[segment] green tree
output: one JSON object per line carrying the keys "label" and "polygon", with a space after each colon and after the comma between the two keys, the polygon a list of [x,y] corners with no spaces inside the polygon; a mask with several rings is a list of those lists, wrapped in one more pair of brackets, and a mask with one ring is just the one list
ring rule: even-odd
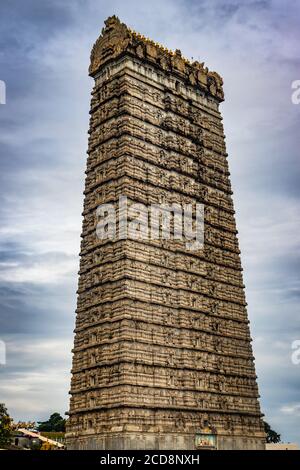
{"label": "green tree", "polygon": [[53,413],[50,417],[48,421],[43,422],[39,422],[38,430],[41,432],[65,432],[65,424],[66,420],[62,418],[62,416],[58,413]]}
{"label": "green tree", "polygon": [[274,431],[268,423],[264,421],[264,428],[266,435],[266,439],[267,443],[279,443],[281,440],[281,435]]}
{"label": "green tree", "polygon": [[12,420],[9,415],[7,409],[3,403],[1,404],[0,402],[0,448],[5,448],[10,446],[11,442],[11,438],[12,430],[11,426]]}

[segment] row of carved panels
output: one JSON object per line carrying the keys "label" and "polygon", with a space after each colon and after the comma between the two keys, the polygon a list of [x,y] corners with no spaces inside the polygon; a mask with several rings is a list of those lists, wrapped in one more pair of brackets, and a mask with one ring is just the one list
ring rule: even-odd
{"label": "row of carved panels", "polygon": [[153,103],[148,103],[141,97],[135,97],[128,89],[128,92],[111,97],[95,109],[91,110],[90,131],[103,122],[117,115],[125,112],[140,119],[156,126],[169,128],[175,132],[197,140],[204,130],[224,139],[223,127],[220,119],[217,119],[207,114],[203,118],[198,114],[198,119],[191,119],[183,114],[178,114],[174,105],[174,101],[171,101],[168,96],[165,99],[166,105],[162,108]]}
{"label": "row of carved panels", "polygon": [[90,369],[94,371],[99,367],[125,362],[139,363],[152,366],[179,368],[207,371],[232,375],[243,375],[255,377],[255,371],[253,361],[253,357],[247,357],[223,355],[219,353],[203,351],[196,349],[178,348],[168,345],[157,345],[153,343],[149,344],[141,342],[136,342],[129,341],[125,342],[113,342],[104,344],[97,350],[97,354],[89,349],[79,350],[74,353],[72,373],[83,371]]}
{"label": "row of carved panels", "polygon": [[94,178],[98,167],[103,167],[105,164],[110,165],[112,159],[117,159],[125,155],[137,158],[154,165],[164,170],[175,171],[184,175],[197,179],[199,164],[198,160],[175,152],[167,151],[161,149],[151,144],[129,136],[123,135],[118,140],[113,139],[102,144],[89,154],[87,161],[87,179],[89,184],[89,178]]}
{"label": "row of carved panels", "polygon": [[202,332],[185,329],[164,327],[159,325],[149,325],[131,320],[124,320],[116,323],[102,325],[94,329],[93,333],[82,335],[76,335],[74,346],[74,352],[81,350],[88,350],[90,354],[96,354],[103,344],[109,344],[112,342],[124,342],[128,341],[137,342],[143,342],[150,345],[155,344],[160,346],[169,345],[178,348],[183,348],[199,350],[203,350],[209,352],[215,352],[226,355],[236,355],[249,358],[252,354],[251,342],[244,339],[223,336],[208,332]]}
{"label": "row of carved panels", "polygon": [[[144,245],[153,247],[164,250],[165,253],[177,253],[181,255],[189,255],[193,256],[195,260],[204,259],[216,265],[228,267],[238,270],[240,270],[239,250],[233,251],[232,246],[227,244],[227,241],[217,244],[215,242],[216,238],[210,239],[205,238],[205,243],[203,247],[199,248],[196,246],[191,249],[184,242],[172,238],[172,235],[168,240],[156,238],[138,238],[139,233],[131,233],[129,230],[126,241],[120,240],[118,236],[105,239],[96,239],[96,235],[93,231],[84,235],[81,245],[81,256],[84,260],[87,254],[96,253],[101,253],[104,247],[109,243],[113,244],[124,243],[131,243],[139,242],[139,248],[142,249]],[[182,266],[182,270],[186,271],[188,270],[184,264]],[[228,284],[234,284],[230,280]],[[209,241],[212,240],[214,244]]]}
{"label": "row of carved panels", "polygon": [[[121,329],[113,337],[115,340],[122,332],[123,328],[131,327],[135,331],[145,331],[156,332],[158,336],[162,334],[169,337],[167,341],[173,343],[173,336],[179,341],[184,341],[185,335],[189,338],[193,337],[193,342],[199,338],[199,334],[212,336],[212,340],[215,344],[219,343],[220,338],[228,343],[232,339],[234,344],[235,339],[245,345],[251,341],[249,334],[248,324],[234,321],[230,319],[206,316],[200,313],[196,314],[187,310],[181,310],[177,315],[169,309],[162,306],[152,306],[153,314],[151,311],[150,305],[140,302],[119,301],[118,303],[109,304],[87,311],[83,314],[83,318],[89,320],[84,324],[85,328],[81,330],[76,330],[75,346],[88,345],[88,346],[96,344],[98,339],[99,333],[112,338],[112,333],[116,330]],[[178,329],[182,329],[182,337],[178,339]],[[133,337],[136,338],[136,332]]]}
{"label": "row of carved panels", "polygon": [[[172,330],[157,325],[144,328],[140,327],[143,323],[139,322],[138,326],[132,327],[124,325],[125,320],[117,326],[117,322],[107,325],[102,329],[96,328],[90,336],[86,335],[83,339],[82,334],[77,334],[74,347],[74,352],[87,351],[91,361],[93,361],[92,357],[97,355],[101,349],[102,345],[110,344],[116,342],[123,343],[127,341],[146,343],[150,345],[164,346],[170,346],[177,348],[193,349],[198,351],[215,352],[225,355],[236,355],[240,357],[250,357],[252,353],[250,342],[243,339],[230,338],[226,336],[217,336],[208,332],[196,332],[183,329],[181,334],[179,329],[173,328]],[[97,338],[92,341],[93,337]]]}
{"label": "row of carved panels", "polygon": [[[240,266],[239,251],[233,243],[227,236],[226,239],[217,233],[212,233],[206,226],[206,233],[204,237],[204,246],[200,247],[196,245],[191,248],[187,246],[186,240],[178,240],[171,234],[169,239],[165,239],[161,237],[146,237],[146,235],[141,238],[141,234],[139,231],[135,232],[128,231],[126,238],[126,242],[139,242],[139,249],[143,249],[144,245],[150,245],[154,247],[160,248],[167,252],[177,252],[183,255],[191,255],[198,259],[205,259],[206,253],[208,262],[220,265],[227,266],[240,270]],[[98,239],[94,230],[83,234],[83,239],[81,243],[81,256],[85,257],[87,253],[100,253],[105,245],[109,243],[115,244],[122,243],[118,235],[118,223],[116,236],[110,236],[107,238],[102,238]]]}
{"label": "row of carved panels", "polygon": [[207,426],[207,422],[219,432],[226,431],[230,433],[234,431],[238,434],[245,435],[250,432],[252,437],[256,433],[263,432],[263,425],[260,416],[250,416],[246,414],[232,414],[224,412],[220,413],[199,411],[195,412],[189,411],[165,410],[158,409],[154,410],[141,408],[129,408],[124,407],[120,408],[107,410],[96,410],[92,412],[80,413],[72,413],[68,421],[68,432],[79,432],[90,427],[91,423],[98,434],[105,430],[108,431],[115,426],[129,423],[135,425],[145,426],[147,430],[152,427],[157,427],[162,432],[173,432],[175,430],[195,432]]}
{"label": "row of carved panels", "polygon": [[[224,250],[222,256],[224,260],[224,265],[232,266],[232,258],[236,258],[236,262],[234,266],[239,270],[239,263],[238,259],[239,251],[237,237],[236,233],[232,232],[226,228],[207,223],[202,224],[202,219],[191,219],[193,227],[193,233],[190,235],[184,231],[180,236],[174,229],[174,217],[169,213],[169,224],[165,220],[165,225],[162,231],[161,219],[157,218],[159,214],[132,213],[137,208],[133,205],[131,211],[125,216],[122,210],[116,209],[117,203],[108,200],[104,203],[109,205],[110,209],[115,209],[110,219],[107,220],[97,216],[96,207],[93,213],[86,214],[84,218],[81,247],[83,256],[89,250],[101,252],[103,246],[109,243],[118,243],[122,239],[140,242],[139,249],[142,249],[143,244],[150,244],[159,248],[180,252],[184,254],[194,256],[201,259],[205,258],[204,250],[211,245],[219,257],[218,249]],[[119,219],[122,215],[122,226],[120,226]],[[104,221],[108,229],[105,231]],[[98,221],[100,224],[101,231],[99,231]],[[229,260],[228,264],[226,261],[227,255]]]}
{"label": "row of carved panels", "polygon": [[[248,324],[247,319],[239,319],[226,317],[222,311],[218,314],[209,314],[199,311],[179,308],[175,305],[172,312],[170,307],[154,303],[148,304],[142,301],[130,300],[125,298],[110,302],[102,303],[94,307],[78,308],[77,311],[76,331],[86,330],[92,327],[93,323],[102,324],[107,322],[112,323],[126,318],[140,321],[150,325],[165,325],[169,327],[175,327],[175,325],[185,328],[197,331],[205,331],[230,337],[249,338]],[[217,302],[215,302],[213,308],[216,312]]]}
{"label": "row of carved panels", "polygon": [[189,266],[200,261],[202,261],[227,268],[231,268],[235,270],[241,270],[241,265],[239,252],[230,251],[205,243],[203,249],[197,250],[187,250],[185,246],[181,246],[174,240],[158,240],[154,239],[147,242],[145,241],[127,239],[125,240],[115,240],[117,241],[108,240],[90,245],[90,249],[85,249],[84,247],[85,243],[82,244],[81,259],[90,259],[90,256],[97,256],[101,260],[101,253],[107,250],[109,254],[114,252],[115,250],[125,252],[131,248],[134,250],[146,250],[146,253],[151,247],[151,256],[155,256],[153,254],[154,250],[161,254],[164,263],[168,263],[168,258],[175,255],[180,259],[184,259]]}
{"label": "row of carved panels", "polygon": [[[243,289],[244,285],[242,283],[241,274],[239,271],[229,270],[215,266],[206,266],[204,262],[190,263],[186,267],[185,262],[186,258],[179,256],[168,262],[164,262],[165,258],[164,256],[159,264],[159,254],[151,256],[147,250],[146,253],[140,252],[135,253],[132,250],[132,256],[125,249],[121,252],[109,250],[107,251],[113,255],[104,257],[106,251],[101,251],[99,255],[95,254],[95,261],[88,266],[86,258],[82,258],[81,270],[82,280],[87,276],[99,275],[95,282],[98,282],[112,270],[114,270],[114,263],[116,263],[116,268],[123,262],[130,267],[139,266],[145,273],[154,274],[153,279],[158,275],[161,279],[164,278],[166,283],[174,281],[175,283],[183,281],[181,288],[193,288],[193,284],[197,282],[214,282],[219,282],[220,285],[233,286],[233,288]],[[192,272],[189,272],[189,266],[192,266]]]}
{"label": "row of carved panels", "polygon": [[169,405],[183,409],[192,408],[202,410],[210,409],[213,410],[225,410],[239,412],[259,413],[259,406],[257,397],[246,397],[197,391],[189,391],[164,389],[151,387],[142,387],[135,385],[117,385],[119,386],[105,388],[93,393],[79,393],[71,396],[71,402],[70,407],[72,410],[79,409],[85,409],[99,407],[109,407],[119,405],[128,406],[132,405],[150,407],[168,408]]}
{"label": "row of carved panels", "polygon": [[[153,244],[162,248],[177,250],[187,253],[192,253],[193,255],[202,257],[200,251],[203,251],[205,245],[218,249],[224,250],[224,258],[227,258],[227,252],[238,254],[240,253],[236,234],[204,223],[204,233],[201,224],[198,223],[197,234],[197,238],[195,238],[195,231],[193,238],[189,239],[183,235],[181,238],[174,236],[171,229],[170,234],[165,236],[160,232],[151,232],[146,225],[145,230],[141,230],[136,220],[128,218],[128,222],[125,227],[126,229],[126,239],[135,240],[140,240],[141,242]],[[82,254],[86,251],[101,249],[101,246],[108,241],[117,242],[120,238],[119,224],[117,219],[116,224],[112,223],[112,229],[116,228],[115,233],[108,231],[98,237],[96,231],[96,226],[98,221],[95,208],[95,222],[90,224],[83,229],[81,246]],[[159,226],[154,225],[153,229],[159,229]],[[204,245],[199,243],[203,241]]]}
{"label": "row of carved panels", "polygon": [[[202,218],[195,219],[194,214],[191,219],[193,227],[193,235],[188,236],[183,230],[181,237],[174,229],[176,220],[169,204],[166,207],[168,217],[165,221],[164,231],[162,232],[161,218],[162,213],[149,210],[147,205],[140,199],[133,200],[134,195],[129,194],[127,201],[128,212],[124,213],[124,209],[118,207],[119,199],[103,201],[102,204],[106,204],[115,209],[113,221],[109,219],[115,229],[113,233],[107,231],[97,235],[97,223],[106,221],[95,211],[99,205],[95,205],[94,212],[86,212],[84,216],[82,238],[82,249],[83,263],[85,263],[85,255],[94,253],[100,262],[104,248],[109,243],[113,244],[110,252],[115,250],[120,251],[118,245],[123,243],[123,253],[127,242],[133,244],[137,250],[142,249],[144,245],[153,247],[149,261],[152,256],[157,257],[160,252],[163,259],[162,264],[168,263],[168,257],[177,252],[179,259],[184,259],[190,265],[194,264],[199,259],[240,270],[239,251],[236,233],[225,227],[220,227],[216,224],[207,221],[202,225]],[[120,238],[120,216],[125,228],[126,233]],[[188,246],[188,240],[192,243],[197,240],[204,242],[202,246],[196,244]],[[203,267],[198,266],[197,270],[203,271]],[[134,206],[138,203],[142,203],[142,206]],[[169,231],[165,231],[169,226]],[[122,234],[125,232],[123,227]]]}
{"label": "row of carved panels", "polygon": [[[84,210],[83,214],[87,222],[93,221],[97,223],[94,217],[94,213],[98,206],[110,203],[114,204],[115,210],[119,210],[119,198],[127,196],[127,212],[130,217],[130,205],[138,203],[144,205],[144,212],[141,207],[140,213],[145,215],[151,212],[151,205],[153,205],[155,210],[164,210],[164,205],[166,210],[174,212],[173,205],[176,210],[181,212],[185,211],[185,214],[191,214],[195,219],[196,207],[204,213],[205,223],[222,229],[235,234],[236,230],[235,219],[234,214],[218,207],[206,205],[199,197],[192,197],[175,191],[163,189],[156,185],[142,182],[137,180],[124,171],[117,180],[111,180],[96,187],[93,192],[86,194],[84,204]],[[135,217],[139,216],[133,207]]]}
{"label": "row of carved panels", "polygon": [[[148,186],[151,190],[154,186],[162,189],[161,193],[164,193],[176,201],[181,195],[185,196],[188,202],[188,195],[195,198],[199,201],[204,202],[209,192],[210,187],[219,186],[224,186],[229,179],[219,173],[215,175],[213,170],[199,167],[197,179],[193,179],[178,173],[173,170],[168,171],[158,166],[150,165],[139,158],[132,157],[124,155],[117,160],[113,159],[107,164],[107,168],[103,169],[99,166],[95,172],[89,172],[86,179],[85,192],[85,196],[95,191],[101,192],[105,186],[105,183],[117,182],[122,176],[127,176],[133,178],[140,185]],[[216,202],[208,205],[216,206],[217,210],[221,208],[220,200],[223,200],[223,193],[216,193],[218,198]],[[232,208],[226,209],[230,214],[234,213]]]}
{"label": "row of carved panels", "polygon": [[83,291],[108,282],[113,282],[125,277],[135,280],[158,286],[162,286],[174,289],[180,289],[192,292],[196,292],[215,297],[217,299],[238,302],[245,305],[245,296],[242,286],[235,286],[231,284],[225,284],[220,282],[184,272],[179,270],[177,271],[167,268],[147,264],[149,263],[127,259],[122,259],[112,263],[108,263],[97,266],[93,270],[81,274],[79,280],[78,293],[84,292]]}
{"label": "row of carved panels", "polygon": [[81,334],[81,331],[89,330],[95,326],[122,320],[124,319],[137,320],[145,323],[149,325],[153,324],[192,329],[196,331],[204,331],[218,333],[227,336],[237,336],[240,338],[250,339],[249,332],[248,320],[238,321],[220,315],[212,314],[207,314],[174,307],[166,307],[162,305],[151,304],[140,301],[135,301],[124,299],[113,302],[109,302],[98,306],[92,309],[82,310],[77,310],[76,325],[76,333]]}
{"label": "row of carved panels", "polygon": [[232,269],[230,266],[214,264],[204,259],[195,258],[192,254],[188,256],[184,254],[173,252],[166,252],[165,250],[149,245],[139,243],[133,240],[121,240],[115,243],[108,243],[103,245],[101,250],[87,253],[81,257],[80,264],[80,274],[90,271],[104,263],[112,263],[120,259],[126,258],[139,261],[163,268],[182,271],[201,276],[205,278],[240,287],[244,287],[242,277],[241,269]]}
{"label": "row of carved panels", "polygon": [[[202,332],[191,330],[181,330],[178,328],[171,329],[160,325],[150,325],[139,322],[134,323],[134,320],[126,320],[108,324],[100,328],[95,327],[94,331],[91,335],[87,335],[83,338],[82,333],[76,334],[74,352],[79,353],[86,351],[90,361],[91,365],[93,365],[94,358],[101,356],[103,345],[107,345],[130,342],[133,344],[139,343],[148,344],[148,346],[157,346],[163,348],[168,346],[177,349],[185,349],[197,352],[202,351],[210,353],[217,353],[224,356],[228,356],[244,358],[252,357],[252,350],[250,341],[213,334],[209,332]],[[133,326],[126,325],[126,322],[132,322]],[[96,358],[94,363],[97,364]]]}
{"label": "row of carved panels", "polygon": [[78,395],[71,397],[70,404],[70,410],[73,412],[88,412],[92,411],[98,407],[102,408],[126,406],[139,406],[143,407],[167,409],[189,410],[206,412],[211,411],[217,412],[220,411],[226,411],[230,412],[255,414],[259,413],[259,405],[256,399],[247,399],[243,398],[230,400],[223,399],[218,399],[215,395],[213,400],[209,395],[204,393],[202,397],[191,396],[181,400],[176,397],[163,397],[157,394],[155,398],[148,393],[143,396],[139,393],[130,392],[123,398],[113,396],[110,389],[104,396],[99,396],[89,403],[83,394],[81,401]]}
{"label": "row of carved panels", "polygon": [[[127,197],[126,213],[129,221],[130,215],[130,206],[137,203],[144,205],[144,212],[140,211],[142,215],[151,214],[151,204],[162,211],[164,209],[163,205],[166,205],[165,209],[172,209],[171,205],[175,203],[174,207],[181,210],[185,209],[186,214],[190,214],[190,209],[183,207],[187,204],[191,204],[193,218],[195,218],[196,207],[200,211],[204,212],[204,220],[207,231],[214,228],[222,230],[211,234],[216,240],[220,237],[229,243],[228,249],[236,251],[237,247],[234,241],[236,237],[235,215],[214,206],[205,205],[199,198],[188,196],[178,193],[166,190],[154,185],[145,184],[125,174],[118,179],[107,182],[100,186],[96,187],[94,191],[85,196],[83,213],[84,217],[84,233],[90,231],[94,231],[98,222],[96,215],[97,208],[102,205],[111,203],[115,210],[117,217],[116,221],[118,222],[119,214],[119,197]],[[133,206],[134,215],[131,219],[139,217]],[[218,244],[222,246],[227,247],[219,240]],[[85,227],[87,222],[90,227]],[[174,214],[174,210],[170,215]]]}
{"label": "row of carved panels", "polygon": [[162,305],[201,311],[208,314],[212,311],[214,313],[220,313],[233,319],[244,320],[247,318],[246,308],[243,303],[235,301],[235,302],[222,299],[218,299],[214,296],[206,295],[195,292],[186,291],[181,289],[175,290],[171,288],[153,285],[135,280],[123,278],[114,282],[107,282],[106,284],[92,288],[88,291],[82,292],[78,297],[77,305],[79,309],[85,309],[100,305],[105,302],[126,298],[135,299]]}
{"label": "row of carved panels", "polygon": [[179,98],[166,94],[161,105],[155,102],[146,101],[142,96],[136,94],[128,87],[123,87],[122,91],[109,97],[103,103],[99,102],[92,108],[90,124],[91,128],[111,117],[122,112],[128,112],[155,125],[164,126],[177,132],[183,135],[189,136],[193,139],[198,139],[198,133],[203,129],[224,137],[224,132],[222,122],[220,118],[199,110],[195,111],[191,105],[183,106]]}
{"label": "row of carved panels", "polygon": [[[95,188],[93,192],[86,195],[84,203],[84,217],[83,234],[93,231],[95,231],[99,220],[96,214],[97,208],[102,205],[109,204],[115,210],[116,222],[119,222],[119,197],[127,197],[126,208],[124,203],[122,207],[129,221],[135,220],[141,217],[149,223],[151,217],[155,218],[154,212],[161,211],[168,212],[171,222],[174,218],[174,211],[176,208],[176,213],[182,215],[191,216],[195,221],[196,209],[199,215],[198,219],[204,220],[205,229],[208,230],[207,237],[210,229],[221,229],[221,237],[229,243],[228,248],[236,250],[237,246],[234,241],[237,233],[234,214],[230,213],[214,206],[210,206],[206,205],[199,199],[163,189],[154,185],[145,184],[136,180],[124,172],[124,174],[120,174],[119,179],[107,182]],[[216,231],[215,235],[211,234],[215,239],[218,236]],[[142,206],[136,206],[136,204],[142,204]],[[156,224],[153,219],[153,226]],[[205,240],[209,241],[209,237]]]}
{"label": "row of carved panels", "polygon": [[111,201],[118,201],[120,196],[124,196],[131,197],[133,201],[143,203],[148,206],[152,204],[193,204],[194,211],[196,202],[203,204],[206,215],[206,221],[216,225],[220,219],[225,221],[226,224],[231,221],[234,225],[230,230],[235,232],[235,218],[233,212],[222,207],[221,204],[217,205],[214,201],[205,202],[205,198],[209,200],[207,196],[208,192],[201,186],[201,192],[192,196],[188,196],[184,193],[189,192],[189,190],[183,192],[179,189],[177,191],[161,188],[159,184],[154,184],[144,183],[133,178],[129,174],[129,170],[117,180],[111,180],[98,186],[91,192],[86,195],[84,203],[84,215],[93,210],[100,204],[104,204]]}
{"label": "row of carved panels", "polygon": [[[172,170],[168,170],[144,161],[145,160],[124,154],[116,159],[114,158],[102,165],[97,166],[93,171],[88,171],[85,184],[85,194],[91,193],[97,189],[101,191],[105,183],[116,181],[123,176],[131,177],[139,181],[136,183],[149,188],[150,193],[153,186],[160,188],[174,200],[179,202],[179,198],[185,198],[188,203],[191,196],[203,202],[208,199],[209,191],[204,184],[208,180],[213,180],[214,184],[223,185],[228,184],[228,176],[217,173],[210,169],[199,166],[198,175],[195,179]],[[218,210],[224,210],[220,206],[219,200],[222,199],[222,194],[218,193],[218,198],[217,202],[211,205]],[[231,207],[224,209],[232,216],[235,210]]]}
{"label": "row of carved panels", "polygon": [[90,133],[103,125],[107,120],[118,117],[129,116],[158,127],[186,137],[195,142],[202,143],[202,128],[193,124],[181,117],[179,117],[169,111],[163,111],[158,109],[153,106],[145,104],[127,95],[123,95],[119,98],[114,98],[99,108],[91,115],[90,122]]}
{"label": "row of carved panels", "polygon": [[99,86],[96,85],[93,90],[91,104],[91,113],[95,112],[99,107],[103,106],[103,103],[113,97],[118,97],[123,94],[127,93],[146,103],[153,105],[161,109],[170,109],[177,114],[182,116],[199,125],[206,128],[215,128],[219,131],[223,129],[220,112],[201,104],[197,101],[192,99],[187,99],[177,94],[172,93],[173,90],[161,89],[152,84],[146,83],[126,71],[122,76],[119,75],[112,78]]}
{"label": "row of carved panels", "polygon": [[132,145],[128,141],[127,149],[131,152],[117,152],[117,154],[112,155],[110,159],[98,164],[87,170],[86,188],[86,192],[91,189],[90,186],[96,185],[104,181],[115,177],[114,175],[125,160],[131,165],[129,173],[144,181],[155,182],[159,182],[162,186],[166,185],[168,189],[175,189],[187,192],[193,194],[201,194],[201,188],[199,183],[206,184],[212,183],[223,187],[227,192],[230,185],[230,180],[228,175],[225,171],[215,170],[214,168],[203,165],[199,160],[193,169],[191,176],[185,172],[183,173],[166,165],[161,167],[160,162],[149,162],[145,159],[143,153],[141,156],[134,153]]}
{"label": "row of carved panels", "polygon": [[209,391],[215,391],[224,393],[257,396],[258,389],[255,377],[232,376],[228,376],[221,374],[215,374],[207,372],[195,371],[157,367],[151,367],[146,365],[133,363],[124,363],[103,367],[92,371],[89,370],[77,373],[72,375],[71,386],[72,393],[74,394],[80,391],[95,391],[100,387],[104,387],[109,385],[114,386],[120,383],[136,383],[142,386],[148,386],[168,388]]}
{"label": "row of carved panels", "polygon": [[217,297],[217,293],[211,295],[180,289],[175,289],[159,285],[151,284],[134,279],[126,278],[121,278],[120,280],[112,281],[102,285],[94,286],[88,291],[81,292],[78,298],[78,308],[86,308],[98,305],[104,302],[117,300],[126,297],[169,306],[180,307],[193,310],[193,309],[210,312],[210,311],[219,312],[237,319],[244,319],[246,315],[246,308],[245,303],[237,300],[227,300]]}
{"label": "row of carved panels", "polygon": [[242,277],[242,273],[239,267],[233,268],[229,265],[220,265],[212,263],[204,258],[202,259],[194,257],[192,253],[189,255],[176,252],[168,252],[158,247],[156,247],[133,240],[120,240],[115,243],[108,242],[102,246],[101,250],[90,251],[80,258],[80,275],[91,270],[104,263],[112,263],[120,259],[126,258],[144,262],[152,265],[170,269],[183,271],[192,274],[199,275],[206,278],[241,287],[244,287]]}
{"label": "row of carved panels", "polygon": [[[101,165],[113,157],[117,158],[123,155],[127,155],[143,159],[143,160],[156,165],[161,168],[176,171],[191,177],[197,179],[199,175],[199,169],[206,168],[211,171],[212,175],[220,173],[222,175],[229,175],[227,156],[221,155],[203,147],[198,147],[193,155],[187,155],[168,149],[164,149],[159,146],[154,144],[139,137],[123,134],[118,139],[112,138],[102,143],[89,153],[87,164],[87,174],[97,166]],[[226,193],[221,195],[231,201],[231,199]]]}
{"label": "row of carved panels", "polygon": [[[230,180],[219,174],[215,177],[215,175],[210,175],[210,170],[199,170],[199,178],[195,179],[178,173],[173,170],[169,171],[157,166],[148,165],[139,158],[125,156],[119,158],[118,161],[111,160],[112,170],[121,165],[125,166],[122,174],[115,172],[114,178],[119,178],[111,180],[102,173],[100,167],[95,175],[91,175],[92,181],[88,172],[85,194],[86,195],[85,206],[89,203],[89,197],[93,197],[94,193],[100,193],[104,197],[110,193],[112,189],[118,189],[119,181],[126,178],[140,188],[148,188],[148,198],[152,191],[157,187],[156,198],[152,198],[149,202],[163,202],[171,197],[175,203],[180,195],[187,198],[191,197],[198,201],[214,206],[218,209],[227,211],[232,214],[234,213],[232,204],[226,204],[229,191],[225,192],[225,189],[220,189],[220,187]],[[210,200],[210,195],[213,191],[216,202]],[[223,210],[220,200],[223,200],[226,205]],[[96,181],[103,177],[104,182]],[[124,165],[124,161],[129,163]]]}
{"label": "row of carved panels", "polygon": [[91,131],[89,138],[89,152],[106,140],[113,138],[118,138],[125,133],[134,136],[158,146],[191,156],[196,154],[200,147],[204,146],[205,148],[224,155],[226,154],[225,144],[223,138],[204,130],[202,136],[201,144],[197,144],[189,139],[174,132],[159,128],[136,118],[126,115],[122,115],[107,121]]}
{"label": "row of carved panels", "polygon": [[178,107],[182,114],[193,114],[192,111],[196,113],[202,112],[210,115],[220,120],[221,114],[218,107],[213,101],[208,101],[198,94],[191,94],[185,95],[170,87],[161,84],[156,81],[152,80],[147,77],[137,73],[129,68],[123,68],[123,70],[119,70],[117,74],[112,74],[107,78],[103,80],[96,80],[92,92],[92,96],[91,109],[93,109],[113,95],[117,95],[128,90],[133,94],[148,102],[156,104],[158,106],[163,107],[165,98],[169,96],[173,99],[177,99]]}
{"label": "row of carved panels", "polygon": [[100,271],[97,267],[94,273],[81,274],[79,281],[78,292],[80,296],[85,295],[90,296],[91,290],[95,291],[99,288],[105,290],[107,285],[114,283],[123,279],[130,279],[132,283],[137,282],[142,283],[143,288],[147,291],[160,290],[162,287],[174,290],[180,290],[181,294],[185,295],[202,294],[206,296],[212,297],[217,301],[233,302],[239,305],[246,305],[244,291],[242,287],[238,287],[228,284],[222,284],[216,281],[207,280],[197,276],[192,276],[182,272],[178,272],[162,268],[158,271],[156,267],[150,266],[142,262],[136,262],[133,260],[121,260],[112,265],[105,265],[106,269]]}
{"label": "row of carved panels", "polygon": [[[143,240],[147,243],[152,240],[162,243],[168,241],[183,247],[188,240],[184,232],[181,237],[174,237],[173,229],[174,215],[171,205],[176,204],[175,208],[182,210],[182,205],[187,203],[187,199],[171,198],[159,188],[153,188],[152,195],[150,188],[128,177],[122,177],[116,182],[107,183],[94,192],[85,197],[85,206],[82,236],[84,240],[83,245],[98,242],[102,243],[108,239],[116,241],[119,236],[119,226],[120,216],[125,226],[128,238]],[[203,241],[216,247],[239,253],[239,249],[234,216],[216,208],[205,206],[195,199],[190,198],[188,204],[192,204],[192,213],[186,210],[185,215],[192,216],[194,236],[191,240],[195,239],[196,220],[195,215],[196,206],[198,211],[197,232],[198,237],[203,232]],[[109,219],[115,228],[114,235],[109,231],[100,238],[96,236],[96,229],[99,221],[101,220],[97,214],[98,207],[109,203],[111,208],[114,212],[114,216]],[[161,233],[156,233],[156,229],[161,228],[161,222],[155,221],[155,215],[157,211],[169,214],[170,232],[163,237]],[[127,198],[123,205],[119,206],[120,197]],[[203,216],[204,209],[204,223],[202,228]],[[138,224],[143,221],[142,227]],[[195,251],[196,245],[191,250]],[[138,206],[134,204],[143,204]]]}
{"label": "row of carved panels", "polygon": [[175,132],[188,138],[196,142],[201,142],[202,139],[203,129],[224,139],[223,128],[218,121],[218,126],[214,123],[210,126],[203,127],[197,122],[192,122],[188,119],[175,113],[170,106],[165,110],[157,107],[142,100],[127,94],[123,94],[117,97],[114,97],[104,103],[92,112],[90,120],[90,129],[91,131],[103,123],[107,120],[125,113],[153,125]]}

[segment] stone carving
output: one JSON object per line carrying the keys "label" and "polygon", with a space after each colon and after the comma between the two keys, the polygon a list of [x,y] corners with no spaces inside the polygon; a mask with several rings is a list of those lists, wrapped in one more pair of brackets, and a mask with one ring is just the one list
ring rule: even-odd
{"label": "stone carving", "polygon": [[[90,74],[96,79],[92,97],[84,204],[70,406],[66,438],[69,449],[155,448],[158,435],[160,448],[175,448],[193,449],[195,433],[208,427],[216,434],[219,448],[240,448],[246,440],[248,448],[263,448],[264,439],[252,351],[224,135],[219,105],[223,98],[222,79],[217,73],[209,71],[203,63],[186,61],[179,50],[172,52],[131,30],[114,15],[108,19],[91,53]],[[130,202],[191,204],[201,201],[205,207],[205,248],[190,252],[180,240],[98,240],[95,231],[97,221],[96,212],[98,205],[116,201],[125,194]]]}

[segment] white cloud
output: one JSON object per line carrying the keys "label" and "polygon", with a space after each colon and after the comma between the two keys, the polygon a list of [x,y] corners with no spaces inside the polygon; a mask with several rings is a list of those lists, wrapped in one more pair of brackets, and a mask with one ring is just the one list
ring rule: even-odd
{"label": "white cloud", "polygon": [[[63,414],[68,409],[69,372],[71,365],[71,356],[70,351],[72,345],[70,339],[35,341],[22,338],[16,339],[7,343],[8,359],[7,367],[2,368],[1,373],[4,375],[5,379],[1,386],[1,398],[6,404],[14,419],[17,420],[46,419],[53,412],[57,411]],[[5,370],[9,367],[9,371]]]}
{"label": "white cloud", "polygon": [[4,270],[0,271],[0,281],[18,283],[28,283],[43,284],[60,282],[69,276],[76,276],[76,272],[78,271],[78,261],[75,257],[67,260],[62,257],[62,259],[50,260],[46,258],[43,262],[35,263],[29,266],[16,263],[10,263],[7,265],[0,264],[0,266],[7,268]]}
{"label": "white cloud", "polygon": [[298,416],[299,418],[300,416],[300,403],[293,403],[295,404],[291,404],[285,405],[283,406],[280,411],[285,414],[289,414]]}

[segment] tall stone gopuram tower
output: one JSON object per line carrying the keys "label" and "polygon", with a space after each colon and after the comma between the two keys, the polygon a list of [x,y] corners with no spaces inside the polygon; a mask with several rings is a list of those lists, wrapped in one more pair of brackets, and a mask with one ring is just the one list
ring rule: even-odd
{"label": "tall stone gopuram tower", "polygon": [[[222,122],[218,104],[223,101],[222,78],[197,62],[189,63],[177,49],[174,53],[133,31],[114,16],[108,18],[91,54],[90,74],[95,81],[92,97],[82,234],[81,257],[69,417],[67,427],[67,445],[69,449],[193,449],[197,448],[238,449],[264,449],[264,438],[249,327]],[[118,201],[120,196],[127,196],[128,200],[141,203],[204,203],[204,248],[191,252],[180,241],[166,240],[99,239],[96,235],[98,205]]]}

